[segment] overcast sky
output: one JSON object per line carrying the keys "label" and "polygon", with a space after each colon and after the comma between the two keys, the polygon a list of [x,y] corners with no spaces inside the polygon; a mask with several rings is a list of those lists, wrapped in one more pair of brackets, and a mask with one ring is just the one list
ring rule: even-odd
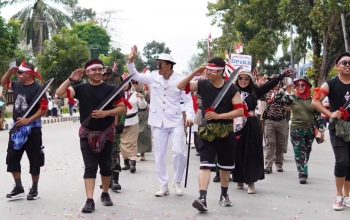
{"label": "overcast sky", "polygon": [[[171,49],[171,53],[177,63],[174,67],[176,71],[181,72],[187,70],[188,63],[192,55],[196,53],[196,43],[200,40],[206,40],[210,32],[214,39],[222,34],[218,27],[211,26],[211,18],[206,16],[207,10],[207,0],[129,0],[125,1],[117,0],[80,0],[79,6],[86,8],[93,8],[99,15],[105,11],[115,10],[114,19],[111,20],[109,28],[113,46],[122,48],[122,53],[129,53],[131,46],[136,44],[141,51],[145,44],[154,40],[165,43]],[[21,8],[29,3],[25,2],[20,5],[8,7],[2,10],[1,15],[7,19]]]}

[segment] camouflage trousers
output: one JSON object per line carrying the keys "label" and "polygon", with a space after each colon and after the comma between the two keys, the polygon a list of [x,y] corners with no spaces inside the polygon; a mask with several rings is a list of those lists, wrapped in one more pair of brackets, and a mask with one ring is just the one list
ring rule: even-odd
{"label": "camouflage trousers", "polygon": [[116,140],[114,145],[112,149],[112,156],[111,154],[112,160],[112,166],[111,168],[112,172],[119,172],[121,171],[120,160],[120,134],[116,134]]}
{"label": "camouflage trousers", "polygon": [[302,129],[291,129],[290,136],[294,151],[294,156],[298,173],[299,173],[299,177],[308,177],[308,163],[310,156],[310,155],[312,148],[312,144],[315,137],[314,132],[314,128],[310,127],[312,128]]}

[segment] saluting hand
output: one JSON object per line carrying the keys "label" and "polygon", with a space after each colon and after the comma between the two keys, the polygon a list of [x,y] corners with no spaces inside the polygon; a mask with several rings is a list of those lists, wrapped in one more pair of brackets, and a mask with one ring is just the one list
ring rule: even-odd
{"label": "saluting hand", "polygon": [[85,69],[81,68],[79,69],[77,69],[72,72],[70,76],[70,77],[73,81],[77,82],[81,80],[85,72]]}

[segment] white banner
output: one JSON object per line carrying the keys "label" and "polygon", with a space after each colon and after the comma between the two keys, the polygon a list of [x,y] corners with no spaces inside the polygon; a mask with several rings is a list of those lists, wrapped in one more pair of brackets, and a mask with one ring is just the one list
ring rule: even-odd
{"label": "white banner", "polygon": [[231,63],[234,67],[235,69],[241,66],[243,71],[247,71],[251,72],[252,66],[252,56],[248,55],[235,54],[231,54]]}

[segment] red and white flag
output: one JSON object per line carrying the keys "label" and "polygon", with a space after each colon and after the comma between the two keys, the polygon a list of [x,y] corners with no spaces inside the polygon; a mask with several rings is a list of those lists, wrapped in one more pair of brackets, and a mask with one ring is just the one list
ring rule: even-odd
{"label": "red and white flag", "polygon": [[115,62],[114,62],[112,70],[113,72],[117,72],[118,68],[118,64]]}
{"label": "red and white flag", "polygon": [[227,80],[231,77],[229,76],[234,72],[234,68],[230,63],[226,63],[224,74],[225,79]]}
{"label": "red and white flag", "polygon": [[243,53],[243,46],[245,46],[241,43],[239,43],[235,45],[234,48],[234,49],[237,55],[238,54]]}

